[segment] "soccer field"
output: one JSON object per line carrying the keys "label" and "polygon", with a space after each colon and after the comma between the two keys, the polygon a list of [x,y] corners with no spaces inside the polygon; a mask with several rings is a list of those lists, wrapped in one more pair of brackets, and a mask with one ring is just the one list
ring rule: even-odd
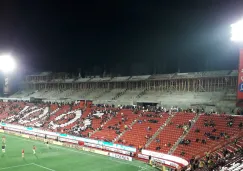
{"label": "soccer field", "polygon": [[[6,152],[4,155],[1,151],[0,166],[0,171],[140,171],[144,170],[146,171],[155,170],[155,169],[139,161],[134,161],[130,162],[99,155],[97,154],[59,146],[51,145],[51,150],[42,142],[23,138],[11,135],[0,133],[1,138],[4,134],[6,137]],[[37,149],[36,151],[36,155],[34,155],[32,149],[33,145],[35,145]],[[21,155],[22,149],[26,150],[25,151],[25,158],[23,159]]]}

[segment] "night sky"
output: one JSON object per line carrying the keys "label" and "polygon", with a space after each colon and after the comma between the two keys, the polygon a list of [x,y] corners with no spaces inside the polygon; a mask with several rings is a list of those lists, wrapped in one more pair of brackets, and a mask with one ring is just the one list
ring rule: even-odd
{"label": "night sky", "polygon": [[81,0],[77,1],[67,0],[63,1],[43,0],[0,0],[0,52],[10,52],[17,58],[21,71],[27,71],[34,72],[38,71],[71,72],[77,72],[80,70],[87,75],[90,73],[98,75],[104,71],[108,74],[134,75],[160,73],[183,72],[210,70],[237,69],[238,55],[238,46],[230,41],[230,24],[242,18],[243,16],[243,4],[242,0],[179,0],[171,1],[161,0],[157,1],[153,0],[114,0],[110,1],[100,0]]}

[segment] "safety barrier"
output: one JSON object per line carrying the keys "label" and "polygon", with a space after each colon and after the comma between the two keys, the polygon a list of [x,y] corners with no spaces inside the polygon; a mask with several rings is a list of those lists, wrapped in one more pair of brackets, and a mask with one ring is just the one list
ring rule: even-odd
{"label": "safety barrier", "polygon": [[62,141],[69,142],[73,143],[78,144],[78,142],[84,142],[88,143],[97,144],[108,147],[114,148],[131,152],[136,152],[136,148],[127,146],[125,146],[108,142],[96,140],[86,138],[78,137],[66,134],[61,134],[59,133],[46,131],[30,127],[26,127],[15,125],[3,123],[0,123],[0,127],[1,126],[5,129],[11,130],[13,131],[20,132],[33,135],[43,136],[47,136],[48,138],[55,139],[58,137],[58,139]]}
{"label": "safety barrier", "polygon": [[109,157],[110,156],[114,158],[125,160],[130,161],[132,161],[132,157],[127,156],[119,154],[113,153],[109,153]]}
{"label": "safety barrier", "polygon": [[171,155],[166,154],[162,153],[154,152],[155,151],[144,150],[143,148],[142,153],[144,155],[150,156],[152,157],[165,160],[180,164],[180,165],[185,166],[187,166],[189,164],[188,161],[185,160],[185,159]]}

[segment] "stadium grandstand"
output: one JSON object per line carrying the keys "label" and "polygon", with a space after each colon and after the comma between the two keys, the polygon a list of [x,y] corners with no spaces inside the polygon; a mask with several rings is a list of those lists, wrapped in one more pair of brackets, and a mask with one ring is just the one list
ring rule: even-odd
{"label": "stadium grandstand", "polygon": [[69,78],[67,73],[56,73],[44,72],[39,74],[27,76],[27,77],[24,83],[23,89],[10,96],[10,98],[18,98],[22,99],[35,98],[45,101],[66,102],[70,102],[74,100],[89,100],[93,102],[93,104],[98,104],[131,105],[143,104],[156,105],[163,105],[164,107],[179,106],[184,108],[192,106],[202,106],[207,112],[214,108],[219,112],[223,112],[232,113],[235,107],[237,82],[238,71],[234,70],[224,70],[222,71],[194,72],[195,73],[178,73],[158,75],[131,76],[117,77],[95,77],[83,78],[79,77],[75,78]]}
{"label": "stadium grandstand", "polygon": [[61,144],[72,147],[93,150],[105,155],[125,160],[141,160],[159,168],[165,167],[175,170],[185,170],[189,168],[193,170],[231,170],[238,171],[243,168],[242,158],[243,136],[243,119],[241,110],[235,107],[236,99],[238,72],[234,70],[199,72],[189,73],[176,73],[160,75],[146,75],[142,76],[70,78],[67,73],[56,73],[46,72],[27,76],[21,89],[8,97],[1,98],[0,108],[1,132],[12,134],[20,134],[24,137],[42,140],[50,138],[55,145]]}

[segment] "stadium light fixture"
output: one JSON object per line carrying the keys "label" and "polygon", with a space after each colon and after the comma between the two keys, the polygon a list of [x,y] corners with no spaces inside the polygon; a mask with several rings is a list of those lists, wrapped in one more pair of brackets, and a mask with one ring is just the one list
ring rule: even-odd
{"label": "stadium light fixture", "polygon": [[6,73],[6,74],[11,72],[14,71],[15,67],[16,69],[16,63],[14,59],[11,55],[7,54],[2,54],[4,55],[0,55],[0,70],[5,73]]}
{"label": "stadium light fixture", "polygon": [[237,42],[243,42],[243,19],[231,25],[231,40]]}

